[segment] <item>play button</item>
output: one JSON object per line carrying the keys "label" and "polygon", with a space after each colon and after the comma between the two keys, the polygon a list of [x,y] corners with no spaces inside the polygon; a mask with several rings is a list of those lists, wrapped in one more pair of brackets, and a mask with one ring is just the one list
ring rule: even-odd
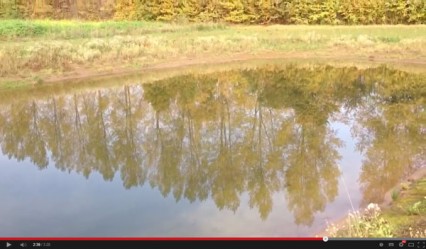
{"label": "play button", "polygon": [[13,245],[8,242],[6,242],[6,246],[7,248],[11,246]]}

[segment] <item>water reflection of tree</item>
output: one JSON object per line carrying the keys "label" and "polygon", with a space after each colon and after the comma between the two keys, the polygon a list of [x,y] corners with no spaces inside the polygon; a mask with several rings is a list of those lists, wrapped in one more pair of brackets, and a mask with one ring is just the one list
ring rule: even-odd
{"label": "water reflection of tree", "polygon": [[[88,177],[91,172],[98,172],[107,180],[111,180],[118,170],[126,188],[142,185],[147,181],[165,196],[172,194],[177,201],[183,198],[193,201],[211,197],[220,209],[238,210],[243,192],[248,192],[250,206],[258,210],[261,218],[266,219],[273,208],[272,195],[281,191],[286,192],[289,208],[294,214],[297,224],[311,225],[315,213],[323,210],[337,195],[339,171],[336,163],[340,157],[337,150],[341,143],[327,123],[343,104],[346,109],[361,108],[359,124],[365,127],[359,135],[367,156],[361,180],[366,187],[366,199],[374,197],[383,185],[384,173],[377,173],[381,170],[388,172],[401,166],[404,158],[419,158],[424,140],[424,110],[414,103],[389,109],[387,104],[370,109],[376,99],[368,99],[375,76],[360,77],[360,70],[353,68],[339,69],[328,67],[316,69],[291,66],[283,69],[267,69],[194,76],[189,75],[138,86],[130,86],[35,100],[22,101],[11,104],[0,113],[0,140],[3,153],[20,160],[30,158],[32,162],[42,168],[47,166],[49,157],[59,169],[80,172]],[[396,141],[405,149],[403,153],[394,156],[397,151],[391,147]],[[380,155],[386,152],[390,163],[384,168]],[[377,180],[383,184],[375,186]]]}
{"label": "water reflection of tree", "polygon": [[16,158],[19,162],[29,157],[32,162],[40,168],[45,168],[48,164],[47,150],[45,146],[45,142],[41,139],[42,135],[42,131],[40,125],[40,109],[38,105],[35,101],[28,101],[26,102],[14,103],[7,107],[5,111],[6,115],[2,115],[0,121],[2,125],[1,128],[2,133],[1,140],[2,151],[10,157],[8,158]]}
{"label": "water reflection of tree", "polygon": [[[289,209],[295,214],[295,223],[309,225],[313,223],[315,213],[324,210],[327,203],[333,201],[338,192],[338,178],[340,174],[337,163],[340,158],[337,148],[343,143],[336,136],[334,132],[327,124],[331,114],[337,111],[339,107],[330,89],[321,87],[325,79],[316,79],[317,75],[310,75],[308,70],[302,78],[297,70],[289,70],[286,75],[278,74],[279,79],[272,84],[267,85],[261,95],[266,105],[276,108],[284,108],[294,112],[290,119],[281,124],[281,128],[276,137],[274,144],[279,146],[281,151],[285,152],[285,160],[286,170],[285,175],[286,189]],[[310,76],[314,79],[308,82],[303,80]]]}
{"label": "water reflection of tree", "polygon": [[[360,105],[356,116],[358,124],[353,128],[354,134],[359,138],[358,149],[365,154],[360,179],[364,194],[362,203],[379,202],[383,201],[385,193],[397,184],[400,180],[413,172],[416,168],[424,166],[426,162],[425,135],[426,114],[425,109],[425,97],[426,90],[422,81],[412,81],[406,73],[384,70],[382,73],[383,81],[376,83],[372,89],[373,94],[369,95]],[[402,82],[411,80],[411,85]]]}

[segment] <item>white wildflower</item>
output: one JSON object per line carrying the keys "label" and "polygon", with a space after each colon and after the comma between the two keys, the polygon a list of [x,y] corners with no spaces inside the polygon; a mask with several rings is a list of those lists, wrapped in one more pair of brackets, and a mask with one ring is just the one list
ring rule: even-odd
{"label": "white wildflower", "polygon": [[380,209],[379,205],[374,203],[370,203],[367,207],[367,210],[370,211],[380,211]]}

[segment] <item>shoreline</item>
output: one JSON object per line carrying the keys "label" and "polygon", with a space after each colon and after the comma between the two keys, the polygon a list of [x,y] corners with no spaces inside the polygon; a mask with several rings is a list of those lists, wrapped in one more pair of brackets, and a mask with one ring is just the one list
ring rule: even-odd
{"label": "shoreline", "polygon": [[99,70],[95,67],[79,68],[60,74],[46,76],[38,78],[41,82],[34,82],[34,78],[7,78],[0,82],[0,90],[7,89],[7,82],[19,82],[21,86],[28,86],[40,84],[57,84],[70,82],[74,81],[79,82],[87,80],[114,79],[113,78],[135,75],[139,75],[144,73],[183,69],[195,67],[211,66],[213,67],[226,64],[247,63],[258,61],[266,61],[265,63],[272,62],[278,60],[288,63],[296,63],[300,62],[309,63],[347,65],[352,65],[359,66],[363,65],[372,66],[377,66],[385,64],[401,70],[413,72],[426,72],[426,60],[411,58],[396,59],[383,56],[372,57],[343,54],[326,55],[332,51],[315,51],[311,52],[265,52],[253,54],[247,53],[237,53],[222,57],[214,56],[187,58],[175,58],[134,68],[127,65],[120,67],[113,67],[113,65],[108,65],[109,69]]}
{"label": "shoreline", "polygon": [[[392,207],[392,203],[393,201],[391,195],[393,190],[399,188],[400,190],[400,184],[408,182],[412,183],[420,180],[426,177],[426,167],[421,167],[417,169],[414,172],[407,176],[402,179],[390,189],[385,193],[383,201],[381,203],[377,203],[383,212],[383,211],[391,208]],[[330,223],[340,228],[345,227],[348,216],[351,211],[349,211],[347,215]],[[326,236],[329,237],[326,230],[329,227],[325,227],[313,235],[315,237],[322,237]],[[361,216],[365,211],[364,210],[366,206],[361,206],[363,207],[358,207],[357,212],[360,212]]]}
{"label": "shoreline", "polygon": [[[295,59],[299,59],[312,60],[312,58],[309,58],[309,54],[275,53],[265,53],[257,55],[243,54],[236,54],[225,59],[218,57],[219,58],[212,57],[205,59],[193,58],[195,59],[187,59],[171,61],[167,61],[148,66],[135,69],[120,69],[110,72],[106,71],[102,72],[89,71],[80,75],[77,71],[71,72],[71,76],[58,76],[49,78],[44,81],[47,83],[58,83],[76,80],[80,80],[98,78],[110,78],[134,74],[143,73],[149,71],[154,71],[183,68],[192,66],[205,65],[212,65],[212,66],[221,64],[241,62],[248,62],[254,60],[275,60],[280,59],[284,60]],[[426,61],[407,59],[400,60],[383,58],[374,59],[375,64],[403,65],[426,66]],[[317,56],[314,60],[341,60],[354,63],[359,62],[368,62],[373,63],[373,61],[367,57],[361,57],[345,58],[333,56]]]}

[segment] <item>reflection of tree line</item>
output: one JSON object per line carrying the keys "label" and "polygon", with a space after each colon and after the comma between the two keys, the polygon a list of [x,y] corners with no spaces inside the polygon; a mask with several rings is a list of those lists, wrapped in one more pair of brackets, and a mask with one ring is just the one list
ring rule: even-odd
{"label": "reflection of tree line", "polygon": [[354,133],[359,139],[359,147],[366,155],[360,180],[364,188],[364,201],[379,201],[385,191],[408,169],[425,163],[425,139],[424,88],[420,77],[383,68],[360,70],[353,68],[299,68],[291,66],[282,69],[264,69],[214,74],[206,76],[183,76],[148,84],[50,98],[15,102],[3,109],[0,116],[0,141],[4,154],[21,160],[28,158],[41,168],[47,167],[50,157],[58,169],[81,172],[87,177],[93,171],[97,171],[107,180],[111,180],[118,170],[126,188],[142,185],[147,181],[165,196],[171,194],[178,200],[185,198],[191,201],[204,200],[210,196],[219,208],[237,210],[242,192],[248,192],[250,206],[258,209],[262,218],[266,218],[272,209],[272,194],[285,190],[290,210],[294,213],[297,224],[312,224],[315,212],[324,211],[324,207],[337,196],[339,171],[337,164],[340,157],[338,149],[342,143],[328,124],[328,120],[344,106],[346,110],[357,110]]}
{"label": "reflection of tree line", "polygon": [[363,199],[364,203],[375,202],[381,202],[386,191],[396,185],[400,179],[405,177],[420,167],[426,166],[426,114],[425,110],[426,104],[426,81],[424,75],[411,75],[391,70],[383,70],[380,78],[388,84],[375,83],[371,94],[364,96],[357,107],[358,111],[357,118],[358,123],[353,126],[353,133],[358,139],[358,149],[365,153],[360,180],[364,192]]}

